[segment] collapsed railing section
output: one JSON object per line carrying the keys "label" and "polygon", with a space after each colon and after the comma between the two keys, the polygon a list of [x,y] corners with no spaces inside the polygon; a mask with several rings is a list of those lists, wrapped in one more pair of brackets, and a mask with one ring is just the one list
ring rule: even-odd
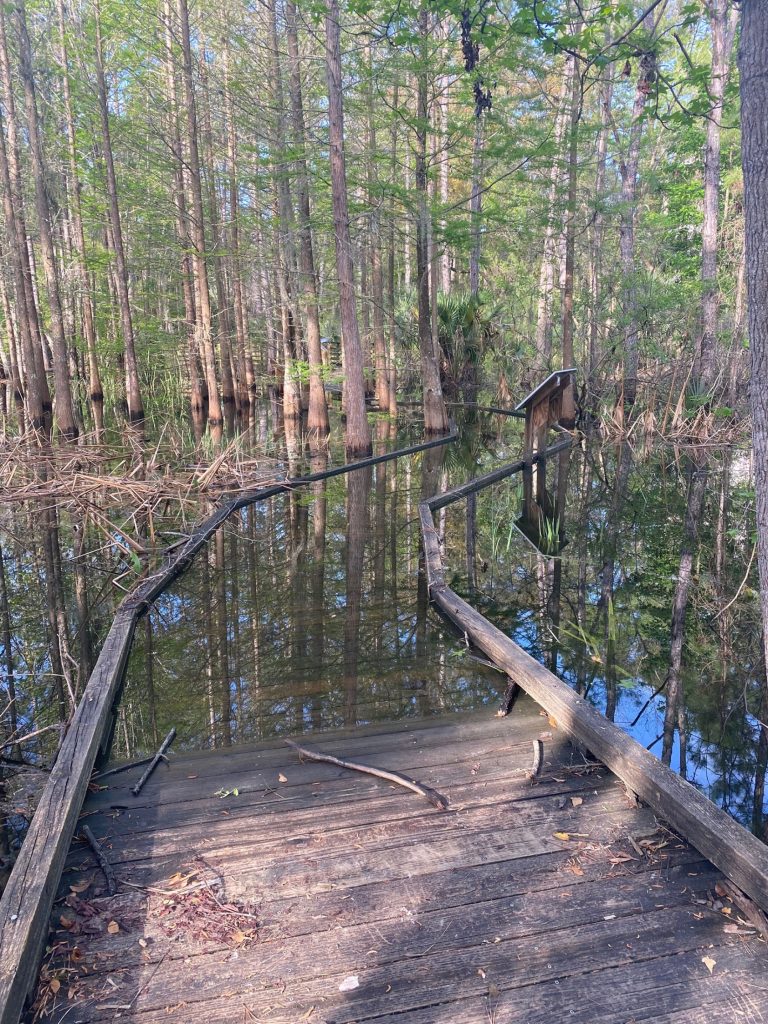
{"label": "collapsed railing section", "polygon": [[97,756],[109,746],[115,705],[119,698],[136,624],[149,609],[152,602],[189,568],[196,554],[233,513],[257,502],[326,479],[453,442],[457,436],[455,432],[436,439],[297,478],[282,480],[225,501],[180,545],[175,544],[165,550],[162,569],[142,581],[126,596],[116,613],[91,676],[60,749],[0,903],[0,1024],[18,1024],[26,999],[36,981],[40,956],[48,930],[48,921],[61,874]]}
{"label": "collapsed railing section", "polygon": [[768,910],[768,847],[611,721],[605,718],[557,676],[540,664],[447,585],[433,512],[552,456],[573,444],[570,438],[553,445],[531,459],[516,462],[420,503],[419,512],[430,598],[438,609],[515,684],[525,690],[566,732],[606,765],[627,787],[672,826],[759,905]]}

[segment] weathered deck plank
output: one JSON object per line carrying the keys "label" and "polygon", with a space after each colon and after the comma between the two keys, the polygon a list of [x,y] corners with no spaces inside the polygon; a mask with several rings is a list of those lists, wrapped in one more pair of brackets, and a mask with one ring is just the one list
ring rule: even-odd
{"label": "weathered deck plank", "polygon": [[[727,1020],[759,1021],[768,968],[765,944],[752,934],[727,931],[737,913],[723,915],[711,895],[722,874],[684,842],[658,826],[648,808],[636,808],[609,773],[575,775],[566,768],[583,760],[557,731],[547,742],[548,779],[532,785],[524,776],[530,763],[531,735],[551,728],[526,698],[506,720],[487,712],[391,729],[371,726],[364,736],[317,737],[310,745],[403,771],[447,792],[453,809],[440,813],[418,797],[325,765],[299,764],[292,752],[274,743],[229,752],[175,758],[170,769],[147,784],[147,804],[112,812],[104,793],[89,796],[86,806],[120,878],[145,889],[125,889],[114,901],[91,901],[98,912],[93,936],[59,928],[56,938],[78,948],[73,999],[48,995],[50,1020],[220,1023],[246,1021],[328,1024],[363,1022],[534,1024],[559,1019],[587,1022],[672,1021]],[[170,885],[173,874],[195,868],[223,880],[220,898],[247,900],[258,906],[260,934],[252,943],[200,938],[192,915],[187,928],[169,935],[162,929],[168,898],[145,887]],[[193,796],[257,776],[277,791],[244,803]],[[82,879],[101,883],[90,854],[80,845],[72,850],[62,893]],[[360,986],[345,993],[338,986],[354,974]],[[123,805],[128,777],[113,789]],[[752,1015],[727,1017],[736,1004]],[[105,928],[111,918],[121,923],[116,935]],[[702,957],[716,961],[711,975]]]}

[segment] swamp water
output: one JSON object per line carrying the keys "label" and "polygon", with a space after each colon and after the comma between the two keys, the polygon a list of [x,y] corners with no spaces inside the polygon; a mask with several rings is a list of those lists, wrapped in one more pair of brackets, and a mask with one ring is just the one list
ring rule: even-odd
{"label": "swamp water", "polygon": [[[112,760],[134,759],[153,752],[172,725],[177,729],[176,749],[220,748],[260,738],[499,705],[507,679],[475,657],[455,631],[429,607],[420,554],[418,501],[519,457],[522,444],[519,423],[483,417],[463,428],[458,441],[321,481],[254,504],[233,516],[137,626],[112,747]],[[532,523],[522,474],[514,476],[436,513],[449,583],[520,644],[656,753],[662,750],[672,602],[679,563],[688,471],[684,460],[671,449],[636,454],[594,441],[549,461],[544,518]],[[765,838],[766,818],[764,783],[768,753],[768,698],[761,686],[759,615],[754,565],[741,589],[753,542],[752,498],[735,452],[711,464],[683,650],[684,699],[675,718],[684,727],[668,737],[672,763],[722,807]],[[46,675],[45,628],[32,629],[20,603],[13,620],[17,666]],[[376,453],[417,442],[419,425],[397,429],[383,420],[376,424]],[[101,637],[109,622],[109,606],[96,600],[105,590],[104,554],[95,557],[88,583]],[[331,452],[279,467],[288,476],[317,472],[341,461],[340,452]],[[61,539],[65,599],[75,606],[67,535]],[[43,724],[52,704],[35,697],[28,725]],[[6,566],[10,592],[23,594],[24,581]],[[5,545],[19,542],[20,525],[7,520]],[[40,561],[35,578],[43,586],[47,567]],[[32,652],[21,656],[23,638]]]}

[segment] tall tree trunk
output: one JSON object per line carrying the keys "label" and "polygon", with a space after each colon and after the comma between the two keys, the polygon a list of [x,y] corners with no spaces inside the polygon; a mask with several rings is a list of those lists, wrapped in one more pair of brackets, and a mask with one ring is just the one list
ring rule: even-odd
{"label": "tall tree trunk", "polygon": [[227,139],[227,152],[229,179],[229,201],[231,269],[238,364],[238,386],[241,411],[245,411],[254,395],[255,381],[253,358],[249,342],[240,247],[240,191],[238,177],[238,141],[232,94],[229,37],[229,32],[224,43],[225,93],[225,108]]}
{"label": "tall tree trunk", "polygon": [[721,128],[724,102],[724,93],[729,73],[731,52],[738,18],[737,9],[725,0],[709,0],[706,6],[709,14],[712,51],[710,80],[708,90],[711,103],[706,127],[707,133],[704,164],[704,213],[702,229],[702,268],[701,321],[691,378],[693,385],[709,390],[713,385],[718,363],[716,350],[719,308],[717,282],[718,223],[719,217]]}
{"label": "tall tree trunk", "polygon": [[[578,129],[582,98],[582,83],[575,58],[571,63],[570,88],[570,114],[567,171],[568,184],[565,229],[565,248],[562,323],[562,368],[569,368],[574,366],[574,287],[577,191]],[[574,389],[572,381],[565,389],[562,399],[561,423],[570,429],[575,425],[575,412]],[[577,20],[574,35],[580,31],[581,25]]]}
{"label": "tall tree trunk", "polygon": [[347,197],[346,169],[344,149],[344,132],[339,10],[338,0],[325,0],[325,41],[328,94],[330,161],[338,284],[345,363],[345,408],[347,419],[346,447],[349,455],[370,454],[372,450],[371,435],[366,413],[365,400],[364,364],[354,292],[354,277]]}
{"label": "tall tree trunk", "polygon": [[289,77],[294,143],[296,154],[296,187],[298,211],[298,230],[299,258],[309,366],[309,390],[308,429],[320,435],[327,435],[329,431],[328,411],[322,375],[322,355],[316,274],[311,226],[311,214],[306,149],[306,141],[296,9],[295,0],[287,0],[285,9],[290,73]]}
{"label": "tall tree trunk", "polygon": [[423,393],[424,429],[427,434],[439,434],[448,430],[448,418],[440,381],[440,376],[432,334],[430,292],[430,263],[429,258],[430,218],[428,200],[427,155],[427,134],[429,125],[427,52],[430,28],[429,9],[423,2],[419,11],[420,65],[417,84],[417,104],[415,174],[418,208],[416,250],[418,301],[418,331]]}
{"label": "tall tree trunk", "polygon": [[53,354],[55,390],[54,409],[57,426],[66,439],[75,439],[78,435],[70,386],[69,363],[59,285],[59,275],[52,234],[49,201],[46,185],[46,177],[33,71],[31,49],[27,27],[24,0],[16,0],[15,13],[18,32],[20,73],[24,90],[29,147],[35,186],[36,206],[42,260],[48,298]]}
{"label": "tall tree trunk", "polygon": [[[396,358],[395,277],[396,271],[395,248],[396,201],[393,194],[390,210],[390,220],[388,236],[388,255],[387,278],[389,328],[388,349],[388,377],[389,415],[394,418],[397,414],[397,371]],[[397,163],[398,153],[398,121],[393,117],[391,131],[391,153],[390,184],[394,187],[398,179]],[[392,107],[397,111],[399,95],[397,81],[393,87]]]}
{"label": "tall tree trunk", "polygon": [[220,438],[223,421],[216,369],[216,357],[212,331],[212,318],[208,280],[207,276],[204,213],[199,153],[196,103],[193,82],[189,19],[187,0],[177,0],[177,4],[183,60],[182,65],[182,75],[186,116],[186,131],[187,165],[192,205],[190,223],[190,240],[192,244],[192,263],[195,286],[196,310],[196,325],[199,349],[202,355],[208,394],[208,423],[214,438]]}
{"label": "tall tree trunk", "polygon": [[566,101],[573,62],[573,57],[567,59],[558,99],[553,134],[554,155],[550,172],[549,189],[547,199],[547,218],[539,276],[535,342],[537,358],[541,367],[549,366],[552,354],[554,274],[557,251],[558,218],[557,208],[562,176],[562,158],[561,149],[565,132],[568,108]]}
{"label": "tall tree trunk", "polygon": [[470,205],[470,224],[471,246],[469,268],[469,278],[470,292],[472,296],[477,296],[480,288],[480,268],[482,235],[481,228],[482,190],[484,135],[484,116],[482,111],[476,112],[473,148]]}
{"label": "tall tree trunk", "polygon": [[[23,251],[25,244],[23,233],[18,221],[17,212],[21,209],[14,200],[14,192],[9,168],[3,119],[0,111],[0,180],[2,184],[4,219],[11,252],[14,282],[14,289],[18,330],[21,337],[21,347],[25,373],[19,372],[19,387],[23,388],[24,403],[27,421],[32,430],[44,430],[46,425],[43,400],[43,389],[48,390],[44,373],[39,372],[27,303]],[[50,396],[47,403],[50,409]],[[37,359],[40,354],[37,347]],[[25,379],[22,385],[21,376]]]}
{"label": "tall tree trunk", "polygon": [[768,666],[768,305],[765,300],[768,290],[768,171],[768,14],[767,0],[743,0],[739,62],[740,74],[742,141],[742,162],[744,179],[745,229],[748,324],[751,364],[750,393],[755,464],[757,545],[763,631],[764,667]]}
{"label": "tall tree trunk", "polygon": [[78,285],[80,293],[82,323],[88,361],[88,373],[89,395],[94,425],[97,437],[101,437],[104,429],[104,399],[98,357],[92,292],[86,262],[85,238],[82,215],[81,186],[78,164],[78,155],[70,80],[69,63],[66,34],[66,20],[63,0],[57,0],[57,12],[60,41],[60,54],[69,164],[70,184],[68,199],[73,232],[73,244]]}
{"label": "tall tree trunk", "polygon": [[164,0],[165,40],[165,79],[169,105],[167,129],[173,168],[173,195],[177,238],[181,251],[180,265],[185,321],[187,332],[187,356],[190,391],[190,400],[193,422],[200,425],[201,431],[205,409],[204,388],[201,372],[196,325],[197,315],[190,252],[191,248],[186,201],[187,187],[185,182],[183,153],[179,125],[179,105],[176,69],[174,59],[174,42],[176,35],[171,0]]}
{"label": "tall tree trunk", "polygon": [[618,162],[622,181],[620,233],[619,241],[622,276],[622,310],[624,325],[624,374],[622,411],[631,409],[635,402],[637,392],[639,361],[638,341],[639,331],[637,316],[637,293],[635,257],[635,225],[640,147],[646,102],[656,79],[656,53],[649,49],[639,56],[639,71],[633,106],[627,155]]}
{"label": "tall tree trunk", "polygon": [[600,128],[597,141],[596,154],[595,189],[595,207],[592,223],[590,271],[590,306],[589,337],[585,377],[588,394],[592,389],[597,360],[602,290],[603,198],[605,186],[607,146],[613,87],[612,79],[607,76],[600,89]]}
{"label": "tall tree trunk", "polygon": [[128,280],[128,273],[124,248],[115,170],[110,131],[108,101],[103,62],[103,49],[99,0],[95,0],[94,7],[96,35],[95,64],[99,112],[105,163],[109,216],[116,263],[116,279],[124,350],[126,400],[129,424],[140,428],[144,419],[144,411],[140,388]]}
{"label": "tall tree trunk", "polygon": [[[7,115],[7,149],[3,141],[3,160],[7,167],[2,169],[5,186],[3,190],[9,239],[11,241],[18,317],[25,365],[27,420],[34,430],[41,425],[37,412],[38,406],[42,409],[42,426],[49,427],[52,409],[51,398],[46,377],[33,276],[31,270],[24,210],[18,140],[18,125],[9,57],[4,8],[0,7],[0,74],[3,86],[3,101]],[[11,225],[7,214],[9,203],[13,216]]]}
{"label": "tall tree trunk", "polygon": [[375,120],[373,87],[374,71],[371,48],[369,43],[366,47],[366,56],[368,67],[368,80],[366,88],[367,139],[366,170],[368,195],[367,199],[370,212],[370,228],[371,290],[376,399],[380,410],[389,410],[389,384],[387,372],[387,346],[384,323],[384,280],[382,262],[381,204],[376,179],[377,143]]}

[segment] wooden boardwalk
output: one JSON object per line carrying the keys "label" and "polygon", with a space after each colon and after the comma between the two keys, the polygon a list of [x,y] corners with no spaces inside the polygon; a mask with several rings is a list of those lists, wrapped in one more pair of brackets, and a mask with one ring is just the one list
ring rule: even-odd
{"label": "wooden boardwalk", "polygon": [[[440,813],[425,800],[381,781],[323,764],[303,763],[279,742],[173,757],[170,767],[160,767],[137,799],[128,791],[141,769],[106,779],[110,788],[88,795],[82,818],[102,842],[121,885],[117,897],[98,896],[104,882],[87,845],[74,841],[53,915],[57,947],[43,968],[46,1019],[71,1024],[111,1020],[195,1024],[349,1024],[367,1021],[415,1024],[601,1024],[768,1021],[768,957],[766,943],[740,922],[740,911],[723,894],[721,873],[632,800],[613,774],[586,765],[584,758],[530,698],[521,696],[508,718],[495,718],[493,711],[369,727],[306,739],[307,746],[412,775],[450,797],[450,810]],[[542,777],[531,783],[532,740],[547,732]]]}

